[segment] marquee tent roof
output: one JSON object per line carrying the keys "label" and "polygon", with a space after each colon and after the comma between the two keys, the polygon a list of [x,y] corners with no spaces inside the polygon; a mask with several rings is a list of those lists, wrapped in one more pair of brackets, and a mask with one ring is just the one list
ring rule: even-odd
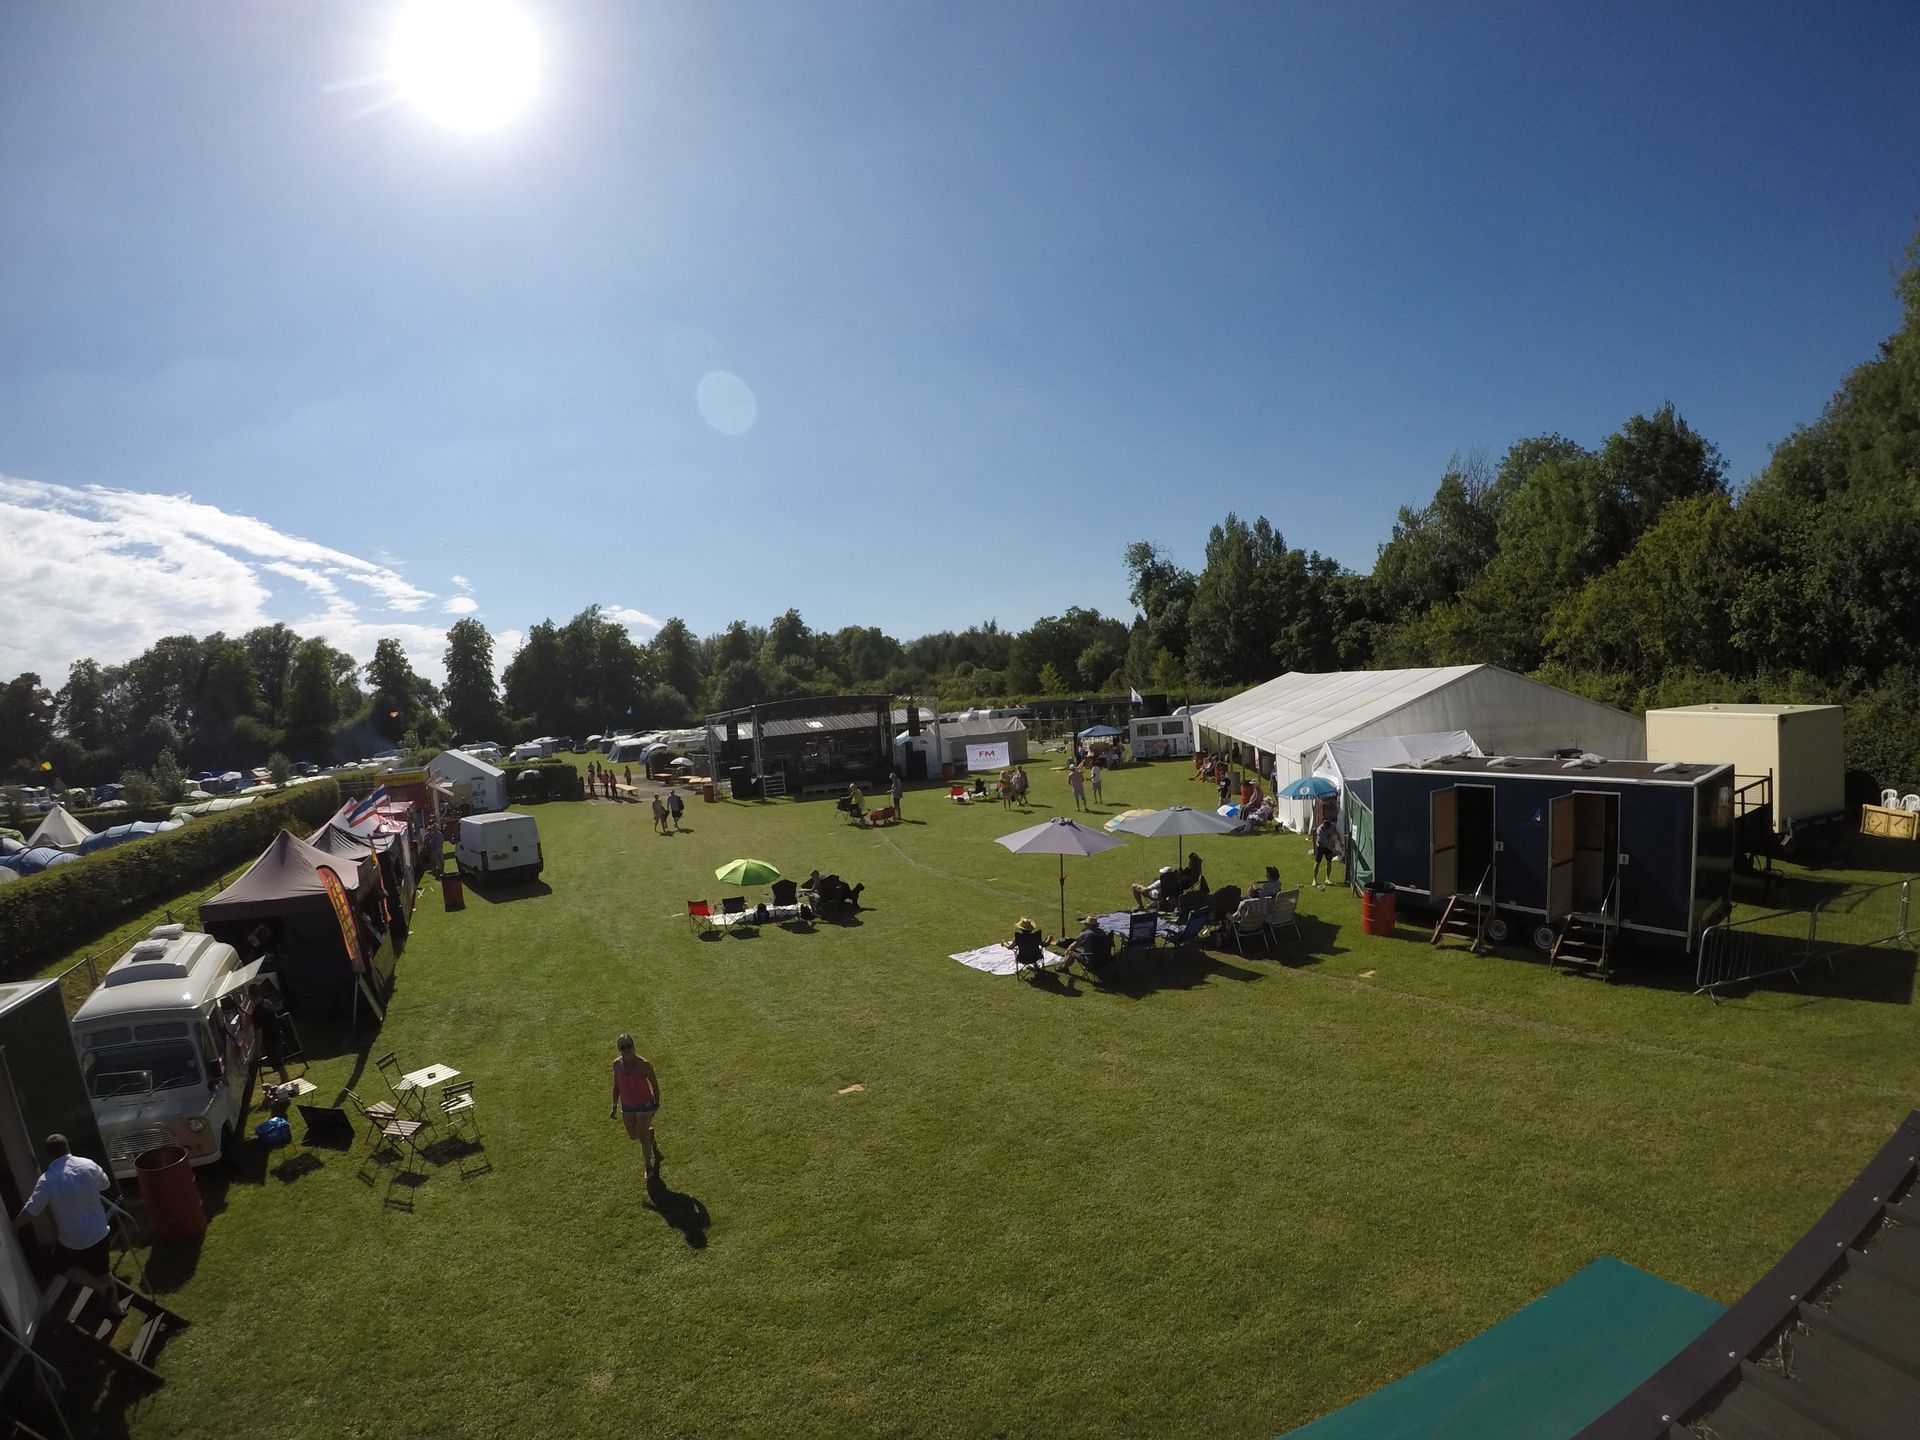
{"label": "marquee tent roof", "polygon": [[44,846],[57,847],[77,847],[94,833],[73,818],[63,806],[56,804],[45,816],[26,842],[29,848]]}
{"label": "marquee tent roof", "polygon": [[267,917],[310,904],[328,905],[326,887],[316,868],[323,865],[333,869],[350,893],[358,893],[363,883],[362,860],[334,855],[318,848],[283,830],[277,834],[263,853],[237,881],[199,906],[202,924]]}
{"label": "marquee tent roof", "polygon": [[1494,666],[1484,664],[1417,669],[1317,673],[1291,672],[1218,703],[1195,720],[1199,729],[1221,740],[1250,746],[1285,759],[1295,770],[1329,741],[1454,730],[1468,730],[1491,753],[1542,754],[1573,745],[1618,759],[1645,758],[1645,727],[1639,718]]}
{"label": "marquee tent roof", "polygon": [[468,752],[457,750],[447,750],[434,757],[426,769],[437,775],[450,774],[469,778],[481,776],[492,778],[501,778],[505,771]]}
{"label": "marquee tent roof", "polygon": [[1456,754],[1479,755],[1483,753],[1469,732],[1457,730],[1328,742],[1319,749],[1311,773],[1343,782],[1368,777],[1375,768]]}

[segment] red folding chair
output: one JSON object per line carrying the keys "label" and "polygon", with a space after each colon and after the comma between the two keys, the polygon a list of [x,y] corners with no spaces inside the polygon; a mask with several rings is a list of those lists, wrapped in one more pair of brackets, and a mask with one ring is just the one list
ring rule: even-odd
{"label": "red folding chair", "polygon": [[713,909],[707,900],[690,900],[686,902],[689,921],[693,933],[698,934],[712,930]]}

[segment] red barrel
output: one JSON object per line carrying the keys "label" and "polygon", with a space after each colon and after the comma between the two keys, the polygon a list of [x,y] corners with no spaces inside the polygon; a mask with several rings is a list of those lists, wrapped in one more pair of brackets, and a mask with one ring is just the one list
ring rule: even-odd
{"label": "red barrel", "polygon": [[1362,894],[1362,932],[1369,935],[1392,935],[1396,922],[1396,893],[1391,890],[1364,890]]}
{"label": "red barrel", "polygon": [[207,1228],[207,1219],[185,1148],[178,1145],[164,1145],[145,1152],[136,1158],[135,1167],[139,1188],[150,1218],[152,1238],[156,1241],[190,1241],[203,1236]]}
{"label": "red barrel", "polygon": [[712,803],[717,803],[717,792],[714,783],[707,783],[702,788],[702,797],[705,802]]}
{"label": "red barrel", "polygon": [[462,881],[458,873],[449,873],[441,875],[441,884],[443,900],[443,906],[446,911],[456,911],[464,908],[464,897]]}

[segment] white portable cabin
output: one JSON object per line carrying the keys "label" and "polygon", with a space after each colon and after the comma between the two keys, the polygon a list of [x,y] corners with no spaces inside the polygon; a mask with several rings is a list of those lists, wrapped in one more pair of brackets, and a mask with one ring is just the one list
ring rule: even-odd
{"label": "white portable cabin", "polygon": [[1731,762],[1743,795],[1756,780],[1769,777],[1774,829],[1781,836],[1842,817],[1845,810],[1843,708],[1837,705],[1769,704],[1704,704],[1647,711],[1646,717],[1648,758],[1655,761]]}
{"label": "white portable cabin", "polygon": [[455,808],[479,812],[503,810],[508,802],[505,771],[463,751],[446,751],[434,757],[426,767],[428,775],[451,791]]}

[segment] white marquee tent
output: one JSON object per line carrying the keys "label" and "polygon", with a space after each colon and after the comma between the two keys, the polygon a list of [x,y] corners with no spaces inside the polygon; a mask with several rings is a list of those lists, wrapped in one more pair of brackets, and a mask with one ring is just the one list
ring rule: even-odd
{"label": "white marquee tent", "polygon": [[1344,786],[1350,781],[1367,778],[1378,767],[1455,755],[1477,756],[1483,753],[1471,734],[1463,730],[1331,741],[1321,747],[1314,758],[1310,773],[1332,779]]}
{"label": "white marquee tent", "polygon": [[[1329,742],[1466,731],[1487,754],[1545,755],[1562,748],[1576,748],[1616,759],[1644,759],[1647,752],[1643,719],[1488,664],[1416,669],[1317,673],[1291,672],[1218,703],[1196,719],[1204,748],[1236,753],[1281,787],[1313,771],[1319,754]],[[1298,804],[1291,823],[1303,822],[1307,807]]]}

